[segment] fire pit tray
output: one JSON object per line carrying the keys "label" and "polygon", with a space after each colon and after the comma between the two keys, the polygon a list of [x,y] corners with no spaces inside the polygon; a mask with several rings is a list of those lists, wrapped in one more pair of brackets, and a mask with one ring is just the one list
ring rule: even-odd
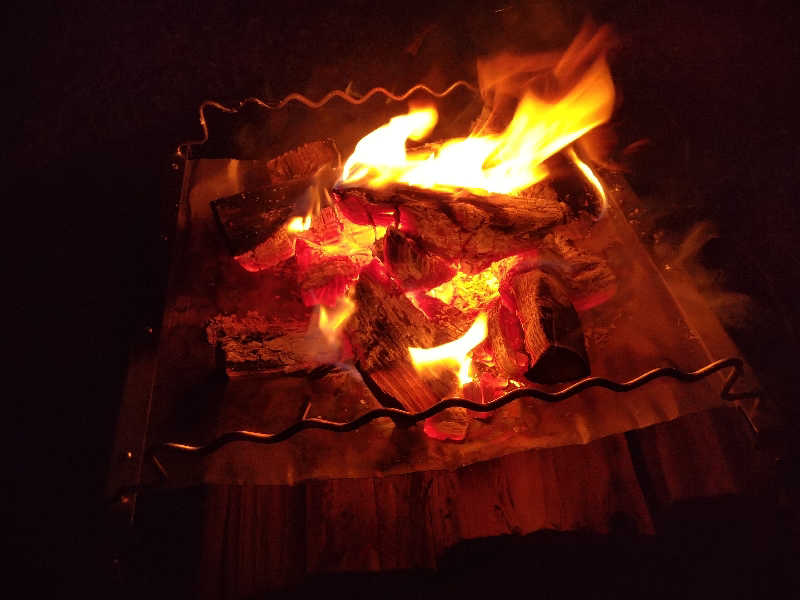
{"label": "fire pit tray", "polygon": [[[270,433],[282,431],[304,416],[345,423],[381,407],[353,369],[343,365],[308,377],[225,377],[219,370],[214,348],[205,339],[204,324],[216,314],[254,311],[292,316],[300,308],[292,278],[278,272],[248,273],[231,259],[217,230],[209,205],[211,200],[245,190],[260,162],[201,158],[185,164],[162,331],[151,352],[132,365],[126,397],[144,395],[150,408],[142,415],[127,401],[122,406],[147,431],[140,445],[131,435],[118,437],[118,451],[132,463],[111,484],[129,485],[158,480],[163,475],[143,461],[145,453],[171,441],[200,446],[236,430]],[[661,377],[626,393],[593,386],[554,404],[527,397],[505,404],[487,421],[472,420],[468,437],[463,443],[442,442],[426,437],[420,427],[399,426],[389,418],[377,418],[346,434],[316,429],[301,432],[278,444],[228,443],[203,456],[166,451],[158,452],[159,461],[169,473],[168,485],[181,486],[197,483],[289,484],[310,479],[374,477],[424,470],[452,469],[528,449],[580,444],[721,405],[726,372],[722,370],[689,383]],[[607,178],[611,195],[607,213],[594,227],[586,248],[606,257],[620,284],[614,298],[581,314],[593,375],[621,383],[659,367],[691,372],[738,351],[716,321],[695,302],[690,316],[679,300],[691,301],[691,287],[675,277],[668,283],[653,263],[622,212],[622,206],[638,201],[620,176]],[[754,378],[745,364],[737,390],[754,388]],[[542,392],[553,393],[567,386],[541,386]],[[152,388],[145,377],[152,371]]]}

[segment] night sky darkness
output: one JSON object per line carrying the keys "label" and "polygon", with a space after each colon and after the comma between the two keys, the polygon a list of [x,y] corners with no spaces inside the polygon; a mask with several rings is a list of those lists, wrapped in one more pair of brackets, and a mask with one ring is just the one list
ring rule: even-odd
{"label": "night sky darkness", "polygon": [[[157,320],[165,246],[159,235],[159,195],[177,143],[199,135],[195,107],[207,97],[230,103],[249,95],[275,99],[297,90],[314,97],[354,81],[358,91],[380,84],[401,90],[423,77],[439,87],[473,73],[470,56],[513,42],[533,47],[562,44],[576,31],[585,13],[616,26],[622,44],[612,56],[612,70],[623,100],[614,122],[621,147],[647,137],[647,148],[630,160],[632,185],[660,217],[656,224],[677,242],[697,220],[711,219],[720,233],[700,254],[722,287],[751,296],[754,305],[749,317],[732,323],[731,332],[772,394],[783,402],[787,423],[796,424],[797,372],[790,359],[800,332],[797,176],[795,97],[791,93],[799,56],[796,43],[797,15],[764,2],[609,1],[590,3],[488,1],[376,3],[356,0],[345,2],[249,2],[235,8],[201,0],[192,3],[78,2],[7,5],[4,36],[5,156],[11,239],[12,287],[12,352],[23,364],[8,373],[25,392],[7,399],[13,410],[9,425],[25,445],[15,451],[8,536],[33,587],[81,581],[90,589],[106,559],[96,543],[102,539],[102,495],[130,340]],[[415,57],[403,50],[432,23]],[[45,444],[32,444],[36,435],[50,436]]]}

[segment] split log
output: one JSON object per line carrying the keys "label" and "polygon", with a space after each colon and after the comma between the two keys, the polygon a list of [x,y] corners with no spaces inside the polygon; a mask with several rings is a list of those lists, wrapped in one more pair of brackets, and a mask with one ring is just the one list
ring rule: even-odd
{"label": "split log", "polygon": [[335,143],[331,138],[318,141],[307,143],[274,158],[267,162],[266,169],[272,183],[299,179],[306,179],[312,177],[324,166],[330,166],[335,170],[341,165],[340,153]]}
{"label": "split log", "polygon": [[[504,286],[504,292],[513,304],[522,334],[522,348],[527,356],[528,364],[524,374],[529,380],[540,383],[557,383],[589,376],[590,370],[580,320],[563,285],[552,275],[536,269],[524,272],[512,274]],[[519,333],[502,307],[497,309],[496,320],[492,328],[492,335],[499,336],[491,342],[497,351],[496,360],[512,376],[519,373],[518,341],[516,337]]]}
{"label": "split log", "polygon": [[334,194],[347,218],[365,224],[400,224],[401,228],[415,235],[423,249],[441,257],[448,262],[460,262],[462,270],[469,272],[480,271],[494,261],[534,247],[555,226],[565,222],[568,212],[567,206],[560,202],[552,189],[545,185],[538,186],[527,196],[514,197],[501,195],[479,196],[463,192],[453,194],[404,186],[395,185],[379,190],[352,188],[335,190]]}
{"label": "split log", "polygon": [[523,333],[521,325],[514,310],[498,299],[492,305],[488,312],[487,327],[488,331],[487,336],[492,355],[499,368],[511,378],[522,378],[529,367],[529,360],[523,345]]}
{"label": "split log", "polygon": [[274,232],[270,237],[251,250],[235,256],[235,260],[247,271],[256,272],[271,268],[276,266],[292,257],[295,251],[295,238],[282,226]]}
{"label": "split log", "polygon": [[539,247],[540,256],[539,261],[543,270],[554,269],[559,273],[569,292],[576,309],[583,310],[599,304],[614,294],[616,287],[616,277],[604,258],[592,254],[578,247],[573,239],[564,233],[556,231],[546,236]]}
{"label": "split log", "polygon": [[230,376],[259,374],[280,375],[307,373],[326,364],[332,364],[341,360],[339,349],[326,344],[317,336],[308,333],[305,323],[290,323],[267,320],[253,310],[243,317],[235,315],[219,315],[210,320],[206,328],[208,342],[220,349],[224,358],[225,371]]}
{"label": "split log", "polygon": [[302,300],[305,306],[325,305],[332,308],[339,299],[346,293],[348,288],[357,278],[363,263],[354,258],[342,255],[333,255],[326,253],[322,247],[313,244],[304,240],[299,240],[296,245],[297,271],[297,278]]}
{"label": "split log", "polygon": [[355,354],[363,369],[369,373],[409,360],[408,347],[432,347],[440,343],[434,326],[421,311],[417,309],[398,286],[393,282],[380,264],[375,261],[363,270],[356,285],[353,298],[358,308],[344,327],[351,342]]}
{"label": "split log", "polygon": [[[345,325],[345,330],[362,374],[380,402],[389,406],[399,406],[411,412],[419,412],[432,406],[444,397],[458,393],[455,377],[426,378],[419,374],[410,362],[408,347],[431,347],[450,341],[412,303],[376,260],[363,270],[356,285],[353,298],[357,305],[357,310]],[[438,439],[464,440],[468,424],[465,411],[454,409],[427,420],[424,429],[427,434]]]}
{"label": "split log", "polygon": [[259,245],[267,241],[277,232],[281,231],[293,211],[297,200],[307,189],[309,182],[306,178],[267,186],[255,191],[242,193],[212,201],[211,208],[232,255],[239,256],[253,250]]}
{"label": "split log", "polygon": [[306,215],[314,201],[314,190],[328,188],[336,179],[340,159],[335,144],[330,140],[307,144],[267,162],[264,169],[264,184],[256,190],[250,190],[211,202],[212,211],[232,255],[250,270],[270,268],[290,256],[293,249],[290,238],[284,230],[284,225],[299,208]]}
{"label": "split log", "polygon": [[[400,361],[390,367],[371,373],[362,373],[368,386],[382,405],[404,409],[411,412],[419,412],[431,407],[444,398],[460,395],[455,377],[435,379],[423,377],[408,361]],[[466,409],[459,407],[450,407],[423,421],[423,431],[430,437],[440,440],[461,441],[465,439],[469,425],[469,415]]]}
{"label": "split log", "polygon": [[408,291],[429,290],[449,280],[455,275],[456,271],[452,266],[439,257],[428,252],[421,247],[420,242],[410,235],[394,227],[390,227],[384,236],[383,261],[394,278],[399,281],[404,290]]}

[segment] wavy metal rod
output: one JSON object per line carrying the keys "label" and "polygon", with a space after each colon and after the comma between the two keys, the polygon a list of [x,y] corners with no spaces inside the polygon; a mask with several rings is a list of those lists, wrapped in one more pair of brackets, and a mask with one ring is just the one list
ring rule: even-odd
{"label": "wavy metal rod", "polygon": [[735,356],[713,362],[693,372],[687,372],[671,367],[665,367],[654,369],[626,382],[621,383],[600,377],[588,377],[553,393],[531,388],[520,388],[511,391],[486,404],[478,403],[461,398],[451,398],[445,399],[423,411],[413,413],[393,408],[381,408],[370,411],[351,421],[337,422],[319,418],[303,418],[279,432],[271,433],[240,431],[226,432],[205,445],[192,445],[173,442],[162,443],[152,446],[147,453],[164,478],[168,474],[155,455],[160,449],[202,455],[207,455],[232,442],[241,441],[268,444],[281,442],[306,429],[321,429],[336,432],[352,431],[378,418],[389,417],[399,424],[411,425],[453,407],[460,407],[479,412],[490,412],[520,398],[530,397],[550,403],[560,402],[589,388],[599,387],[622,393],[631,391],[659,378],[669,378],[685,382],[694,382],[705,378],[722,369],[732,368],[721,391],[721,397],[728,401],[759,396],[759,390],[736,393],[730,390],[743,372],[743,360]]}
{"label": "wavy metal rod", "polygon": [[284,107],[292,101],[298,102],[310,108],[316,109],[322,107],[335,97],[340,98],[353,105],[359,105],[365,103],[375,94],[380,93],[395,101],[403,101],[417,91],[423,90],[434,97],[439,98],[445,97],[458,87],[464,87],[474,92],[478,92],[477,88],[465,80],[458,80],[441,92],[437,92],[423,84],[417,84],[401,95],[397,95],[382,87],[374,87],[361,97],[354,97],[345,90],[334,90],[328,93],[318,101],[314,101],[299,93],[291,93],[278,102],[270,103],[255,97],[248,97],[240,101],[235,107],[227,106],[213,100],[206,100],[201,103],[198,109],[200,125],[203,131],[202,139],[185,141],[178,146],[176,153],[180,158],[185,156],[185,150],[193,146],[204,144],[208,139],[208,129],[205,114],[205,108],[212,107],[226,113],[237,113],[247,104],[254,104],[270,110],[278,110]]}

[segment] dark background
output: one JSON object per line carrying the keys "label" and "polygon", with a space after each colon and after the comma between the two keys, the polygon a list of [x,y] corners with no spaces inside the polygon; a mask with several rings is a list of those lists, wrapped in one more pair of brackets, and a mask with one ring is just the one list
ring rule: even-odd
{"label": "dark background", "polygon": [[[217,4],[203,0],[191,3],[96,2],[8,5],[3,36],[7,134],[4,145],[12,277],[23,283],[9,287],[13,310],[8,336],[12,352],[20,361],[9,374],[9,383],[25,391],[9,395],[13,436],[11,506],[6,518],[13,551],[33,589],[79,583],[92,590],[109,562],[102,546],[103,487],[130,341],[157,322],[166,245],[160,236],[160,197],[177,143],[200,134],[195,107],[207,97],[232,104],[249,94],[273,100],[295,90],[316,97],[352,81],[359,92],[380,84],[400,92],[422,78],[440,89],[457,78],[474,76],[473,56],[510,44],[531,49],[564,45],[587,14],[615,26],[621,43],[612,56],[612,68],[622,100],[614,119],[620,149],[644,137],[650,141],[641,152],[626,157],[632,184],[650,208],[656,238],[677,247],[694,222],[711,220],[719,234],[700,249],[698,274],[709,290],[738,292],[749,298],[742,309],[720,301],[721,316],[781,411],[790,432],[796,422],[798,305],[797,162],[795,127],[796,14],[766,2],[606,2],[580,3],[493,1],[376,3],[367,1]],[[419,37],[416,55],[406,50]]]}

